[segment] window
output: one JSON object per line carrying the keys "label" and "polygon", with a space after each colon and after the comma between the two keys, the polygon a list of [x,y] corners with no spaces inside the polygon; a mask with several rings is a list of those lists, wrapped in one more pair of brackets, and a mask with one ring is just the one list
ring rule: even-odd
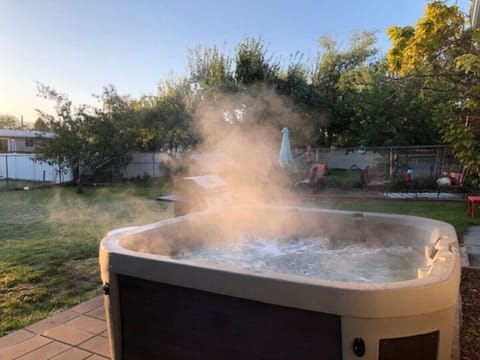
{"label": "window", "polygon": [[32,138],[25,138],[25,146],[28,147],[33,147],[34,145],[34,139]]}
{"label": "window", "polygon": [[8,139],[0,139],[0,153],[4,153],[8,152]]}

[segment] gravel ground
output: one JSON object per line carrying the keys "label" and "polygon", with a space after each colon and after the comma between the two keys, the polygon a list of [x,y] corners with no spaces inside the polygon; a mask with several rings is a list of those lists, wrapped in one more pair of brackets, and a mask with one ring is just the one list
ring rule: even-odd
{"label": "gravel ground", "polygon": [[462,268],[461,292],[462,302],[462,315],[461,338],[461,360],[480,360],[480,269],[466,268]]}

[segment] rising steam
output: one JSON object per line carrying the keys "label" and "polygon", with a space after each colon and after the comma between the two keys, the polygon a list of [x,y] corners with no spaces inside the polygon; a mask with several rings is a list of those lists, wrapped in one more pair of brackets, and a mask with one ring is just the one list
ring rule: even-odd
{"label": "rising steam", "polygon": [[286,169],[279,168],[278,160],[281,138],[281,128],[299,121],[299,117],[292,110],[286,99],[282,98],[273,91],[261,87],[244,94],[221,95],[203,103],[196,112],[196,129],[203,139],[202,144],[197,148],[201,153],[216,154],[213,158],[191,164],[189,174],[193,176],[198,175],[213,174],[221,177],[227,182],[235,196],[237,202],[248,203],[266,202],[286,195],[289,182]]}

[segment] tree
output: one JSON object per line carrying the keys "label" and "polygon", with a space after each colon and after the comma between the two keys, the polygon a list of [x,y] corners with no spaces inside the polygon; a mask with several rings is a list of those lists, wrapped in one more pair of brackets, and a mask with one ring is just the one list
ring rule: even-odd
{"label": "tree", "polygon": [[319,106],[323,108],[329,119],[327,127],[323,118],[319,124],[325,137],[325,145],[343,146],[347,145],[343,135],[350,125],[351,121],[355,116],[353,103],[359,93],[371,83],[370,66],[378,51],[374,46],[376,42],[375,34],[368,32],[363,32],[352,36],[349,49],[345,51],[340,51],[332,37],[324,36],[319,39],[319,45],[322,50],[312,76],[312,82],[319,96]]}
{"label": "tree", "polygon": [[46,122],[40,118],[39,119],[38,117],[33,126],[33,129],[39,131],[48,131],[50,130]]}
{"label": "tree", "polygon": [[159,128],[160,140],[163,145],[167,145],[170,150],[177,151],[179,146],[186,146],[195,142],[195,136],[192,129],[193,113],[193,108],[194,104],[190,101],[190,93],[186,83],[165,83],[159,87],[158,102],[158,106],[161,115],[160,119]]}
{"label": "tree", "polygon": [[181,146],[184,147],[190,145],[196,141],[191,124],[193,116],[193,110],[192,95],[189,89],[189,85],[187,81],[175,82],[169,81],[165,81],[159,84],[157,96],[144,97],[135,103],[136,114],[139,131],[137,143],[142,150],[153,151],[163,148],[175,151]]}
{"label": "tree", "polygon": [[36,149],[38,158],[49,163],[57,163],[60,168],[67,166],[71,169],[75,180],[79,177],[78,168],[79,162],[84,151],[84,144],[81,134],[84,120],[82,116],[75,117],[72,113],[72,104],[66,95],[58,92],[52,88],[43,84],[37,83],[38,96],[54,101],[55,105],[56,116],[37,110],[40,119],[48,125],[48,126],[56,135],[55,137],[38,145]]}
{"label": "tree", "polygon": [[432,120],[434,103],[432,98],[422,96],[421,89],[421,81],[415,78],[409,78],[401,81],[386,75],[386,62],[382,61],[370,69],[372,81],[370,85],[357,94],[357,98],[353,101],[354,115],[349,127],[342,135],[345,142],[350,146],[356,146],[360,145],[369,147],[429,145],[441,142],[437,124]]}
{"label": "tree", "polygon": [[118,175],[121,169],[127,165],[135,148],[137,133],[135,126],[134,113],[131,101],[126,97],[118,95],[115,88],[111,85],[104,88],[103,93],[98,97],[102,102],[104,108],[98,109],[82,106],[74,111],[72,104],[66,95],[62,94],[51,88],[42,84],[38,84],[39,95],[56,103],[55,110],[57,114],[53,115],[39,111],[40,118],[57,136],[44,142],[38,148],[38,157],[43,160],[57,163],[61,166],[69,166],[72,170],[75,180],[79,178],[79,165],[88,167],[92,172],[108,163],[113,167],[114,174]]}
{"label": "tree", "polygon": [[92,171],[101,167],[108,165],[112,171],[113,180],[119,180],[121,171],[127,166],[131,159],[132,153],[138,149],[136,147],[138,135],[137,113],[134,107],[134,101],[128,96],[122,96],[118,94],[116,88],[112,85],[108,85],[103,88],[103,92],[98,98],[103,105],[101,109],[89,109],[85,108],[79,112],[85,120],[82,133],[86,146],[85,150],[82,155],[82,160],[84,164],[90,167]]}
{"label": "tree", "polygon": [[307,144],[314,144],[319,145],[318,136],[319,128],[326,126],[326,123],[322,123],[323,116],[322,115],[322,105],[320,101],[319,94],[317,90],[312,83],[312,70],[313,66],[309,62],[305,60],[302,54],[296,53],[290,57],[290,61],[286,71],[280,71],[275,82],[275,88],[279,94],[285,98],[284,102],[288,101],[293,113],[297,114],[293,121],[287,124],[292,135],[291,142],[303,147]]}
{"label": "tree", "polygon": [[247,85],[264,82],[271,84],[276,78],[278,73],[279,67],[278,63],[272,63],[272,58],[268,57],[268,53],[265,45],[261,38],[257,39],[246,37],[242,43],[237,48],[235,66],[235,78],[238,84]]}
{"label": "tree", "polygon": [[476,180],[480,179],[480,159],[478,155],[478,138],[466,124],[466,116],[477,115],[480,111],[480,33],[480,29],[466,28],[466,15],[462,13],[456,5],[449,6],[443,1],[434,1],[427,4],[424,14],[413,27],[404,28],[392,27],[388,31],[392,44],[388,54],[389,68],[395,75],[405,77],[415,77],[422,80],[423,92],[432,94],[439,99],[435,111],[435,117],[441,128],[443,140],[453,145],[455,155],[462,165],[470,167],[470,173],[475,175]]}
{"label": "tree", "polygon": [[217,47],[209,48],[198,46],[189,54],[189,67],[190,71],[189,78],[193,86],[207,91],[210,89],[226,91],[233,90],[235,89],[235,82],[233,70],[233,60],[228,56],[220,52]]}
{"label": "tree", "polygon": [[20,129],[21,127],[19,120],[15,116],[7,114],[0,114],[0,129]]}

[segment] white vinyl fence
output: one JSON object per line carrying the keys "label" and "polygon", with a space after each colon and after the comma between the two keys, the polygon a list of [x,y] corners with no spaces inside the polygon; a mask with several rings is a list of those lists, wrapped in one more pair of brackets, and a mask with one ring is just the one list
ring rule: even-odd
{"label": "white vinyl fence", "polygon": [[0,180],[9,179],[25,180],[46,182],[49,183],[60,183],[72,181],[72,175],[70,169],[60,169],[58,165],[53,165],[35,160],[35,154],[30,154],[4,153],[0,155]]}

